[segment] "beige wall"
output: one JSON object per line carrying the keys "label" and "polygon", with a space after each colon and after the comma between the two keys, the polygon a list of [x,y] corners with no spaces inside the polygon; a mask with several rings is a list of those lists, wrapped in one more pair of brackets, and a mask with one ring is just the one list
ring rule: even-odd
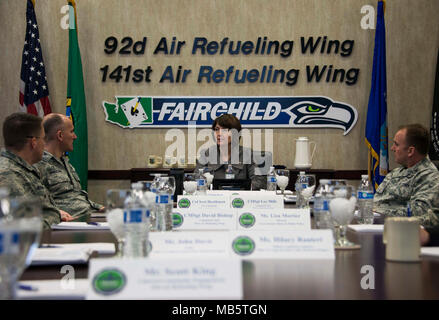
{"label": "beige wall", "polygon": [[[274,131],[274,162],[292,167],[295,153],[293,140],[299,136],[308,136],[318,144],[312,168],[359,170],[367,169],[367,153],[364,143],[365,118],[370,86],[375,31],[361,29],[361,6],[368,4],[376,6],[376,1],[364,0],[305,0],[289,1],[243,0],[158,0],[77,0],[78,27],[86,90],[89,143],[89,170],[128,169],[134,167],[145,167],[147,154],[163,154],[168,144],[164,139],[165,129],[122,129],[105,121],[102,101],[114,102],[114,95],[189,96],[220,96],[224,95],[259,96],[323,95],[353,105],[358,111],[358,123],[346,137],[337,129],[278,129]],[[386,22],[389,143],[398,125],[409,122],[419,122],[429,127],[432,103],[437,50],[439,42],[439,25],[437,21],[439,0],[399,0],[387,1]],[[9,114],[17,110],[20,68],[25,29],[25,1],[0,0],[0,122]],[[68,31],[61,28],[60,23],[64,15],[60,11],[66,0],[37,0],[36,10],[53,111],[64,112],[67,75]],[[225,69],[232,64],[243,69],[269,65],[284,69],[297,68],[301,73],[298,83],[292,87],[281,84],[197,84],[196,77],[199,66],[205,64]],[[258,36],[267,36],[271,40],[295,40],[293,55],[285,59],[277,55],[265,56],[212,56],[190,55],[192,41],[197,35],[218,41],[227,36],[232,40],[256,40]],[[352,55],[343,59],[340,55],[301,55],[299,48],[300,36],[321,36],[339,40],[354,39],[355,43]],[[308,64],[361,69],[356,85],[348,86],[343,83],[306,83],[304,67]],[[102,83],[100,68],[108,63],[113,68],[120,64],[139,68],[151,65],[154,69],[151,83]],[[120,40],[125,36],[131,36],[135,41],[148,36],[146,54],[139,56],[105,55],[104,40],[112,34]],[[167,65],[181,65],[192,70],[192,80],[181,84],[159,83],[160,76]],[[153,55],[153,50],[161,37],[174,37],[187,42],[182,54],[173,56]],[[391,168],[395,166],[391,155]]]}

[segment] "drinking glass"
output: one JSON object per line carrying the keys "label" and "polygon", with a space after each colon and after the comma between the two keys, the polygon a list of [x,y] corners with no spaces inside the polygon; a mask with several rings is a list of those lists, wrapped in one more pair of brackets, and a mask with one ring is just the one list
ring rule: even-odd
{"label": "drinking glass", "polygon": [[314,193],[315,188],[316,184],[316,179],[315,175],[311,174],[307,174],[303,176],[307,183],[303,185],[301,191],[301,195],[304,201],[303,206],[303,208],[310,208],[309,203]]}
{"label": "drinking glass", "polygon": [[16,299],[16,284],[24,270],[31,264],[32,257],[39,244],[43,225],[43,221],[41,211],[41,203],[39,199],[31,197],[23,197],[9,198],[3,194],[0,200],[1,204],[0,217],[0,299]]}
{"label": "drinking glass", "polygon": [[123,212],[125,205],[125,200],[131,196],[131,189],[111,189],[107,190],[106,199],[107,221],[109,225],[111,231],[117,239],[117,250],[116,257],[122,257],[123,253],[123,249],[125,238],[124,220],[124,216]]}
{"label": "drinking glass", "polygon": [[193,195],[196,193],[197,189],[197,180],[196,182],[195,174],[190,173],[186,173],[185,175],[184,173],[184,181],[183,183],[185,194],[189,195]]}
{"label": "drinking glass", "polygon": [[207,187],[210,191],[212,188],[212,184],[214,177],[214,176],[211,171],[207,168],[205,168],[204,171],[204,175],[206,179]]}
{"label": "drinking glass", "polygon": [[332,198],[329,203],[329,207],[334,225],[336,238],[334,243],[336,247],[345,248],[356,246],[357,245],[347,240],[346,236],[346,232],[347,226],[352,220],[354,216],[354,212],[356,203],[355,188],[349,185],[334,185],[331,190],[331,196]]}
{"label": "drinking glass", "polygon": [[288,186],[290,170],[281,169],[277,169],[279,170],[276,170],[276,174],[277,184],[278,186],[281,190],[282,195],[284,195],[285,188]]}

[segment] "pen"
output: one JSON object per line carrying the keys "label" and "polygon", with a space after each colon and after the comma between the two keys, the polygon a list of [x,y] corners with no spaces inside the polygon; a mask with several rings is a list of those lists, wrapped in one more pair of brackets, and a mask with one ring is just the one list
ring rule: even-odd
{"label": "pen", "polygon": [[19,284],[19,286],[18,286],[20,290],[31,291],[38,291],[38,288],[30,285]]}
{"label": "pen", "polygon": [[98,226],[100,225],[96,222],[87,222],[87,224],[92,225]]}
{"label": "pen", "polygon": [[410,217],[412,216],[411,207],[410,208],[410,203],[408,203],[407,206],[407,216]]}

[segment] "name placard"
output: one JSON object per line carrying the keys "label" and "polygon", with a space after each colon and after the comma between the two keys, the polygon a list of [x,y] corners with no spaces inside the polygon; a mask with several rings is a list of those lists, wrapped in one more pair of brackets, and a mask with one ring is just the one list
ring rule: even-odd
{"label": "name placard", "polygon": [[199,209],[222,209],[230,207],[230,197],[226,195],[178,195],[177,200],[177,208],[180,209],[192,210]]}
{"label": "name placard", "polygon": [[242,267],[240,259],[179,259],[144,258],[140,259],[91,259],[88,278],[89,282],[87,299],[149,299],[153,300],[168,299],[242,299],[243,294],[242,285]]}
{"label": "name placard", "polygon": [[310,230],[308,231],[296,231],[292,232],[282,231],[239,231],[231,233],[232,241],[231,246],[235,255],[245,259],[271,259],[275,258],[280,259],[335,259],[333,243],[333,235],[331,230]]}
{"label": "name placard", "polygon": [[275,195],[271,193],[259,192],[254,194],[250,194],[232,195],[230,198],[231,203],[231,207],[235,209],[262,209],[267,210],[284,209],[284,200],[282,195]]}
{"label": "name placard", "polygon": [[176,230],[236,230],[237,220],[235,210],[226,207],[224,208],[204,209],[200,208],[187,209],[175,208],[172,213],[173,219],[173,229]]}
{"label": "name placard", "polygon": [[236,209],[236,214],[238,221],[237,226],[237,230],[303,230],[301,231],[311,230],[310,209],[277,209],[273,210],[257,209]]}
{"label": "name placard", "polygon": [[209,256],[230,257],[229,240],[229,232],[225,231],[210,232],[196,231],[192,232],[182,231],[177,231],[175,232],[151,232],[149,235],[149,257],[171,257],[175,258],[180,257],[195,256],[199,255],[203,257]]}

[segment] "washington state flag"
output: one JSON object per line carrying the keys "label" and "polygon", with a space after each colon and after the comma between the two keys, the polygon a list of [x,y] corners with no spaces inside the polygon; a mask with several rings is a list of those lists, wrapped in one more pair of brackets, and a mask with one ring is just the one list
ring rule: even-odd
{"label": "washington state flag", "polygon": [[106,121],[116,124],[124,128],[134,128],[153,123],[152,108],[152,97],[126,97],[116,96],[116,104],[109,103],[104,101],[103,105],[106,116]]}

